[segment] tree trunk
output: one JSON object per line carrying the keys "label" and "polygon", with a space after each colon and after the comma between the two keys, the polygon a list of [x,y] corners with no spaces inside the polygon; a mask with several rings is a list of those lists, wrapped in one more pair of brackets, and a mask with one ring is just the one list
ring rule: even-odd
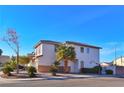
{"label": "tree trunk", "polygon": [[64,62],[64,73],[68,73],[69,72],[68,69],[68,61],[66,59]]}
{"label": "tree trunk", "polygon": [[54,72],[53,71],[52,76],[56,76],[56,72]]}
{"label": "tree trunk", "polygon": [[19,74],[19,47],[17,47],[17,72],[15,73]]}

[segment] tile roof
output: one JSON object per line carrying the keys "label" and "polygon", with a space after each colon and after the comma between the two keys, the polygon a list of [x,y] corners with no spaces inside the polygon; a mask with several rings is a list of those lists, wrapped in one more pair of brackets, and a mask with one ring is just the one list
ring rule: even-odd
{"label": "tile roof", "polygon": [[91,45],[78,42],[68,41],[64,42],[67,44],[72,44],[80,46],[90,47],[92,48],[103,49],[100,47]]}
{"label": "tile roof", "polygon": [[[91,45],[77,42],[70,41],[66,41],[65,44],[72,44],[80,46],[90,47],[92,48],[103,49],[100,47]],[[35,48],[42,43],[48,44],[59,45],[63,43],[59,42],[48,40],[41,40],[34,46]]]}
{"label": "tile roof", "polygon": [[48,40],[41,40],[34,46],[35,48],[42,43],[49,44],[57,45],[62,44],[62,43],[54,41]]}

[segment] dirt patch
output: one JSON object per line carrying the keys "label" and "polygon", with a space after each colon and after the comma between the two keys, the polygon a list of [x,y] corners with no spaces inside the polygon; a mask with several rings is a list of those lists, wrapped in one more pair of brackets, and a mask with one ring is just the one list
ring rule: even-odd
{"label": "dirt patch", "polygon": [[8,79],[19,79],[32,78],[41,78],[41,76],[39,75],[34,76],[36,77],[29,77],[29,75],[25,73],[24,74],[20,73],[22,74],[12,74],[9,76],[4,74],[0,75],[0,77]]}

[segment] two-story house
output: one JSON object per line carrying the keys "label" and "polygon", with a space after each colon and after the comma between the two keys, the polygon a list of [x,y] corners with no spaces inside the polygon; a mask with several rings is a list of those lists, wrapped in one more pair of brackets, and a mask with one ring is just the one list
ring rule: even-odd
{"label": "two-story house", "polygon": [[[69,46],[73,46],[75,48],[76,56],[76,62],[69,62],[68,67],[69,65],[70,73],[79,73],[81,68],[91,68],[98,65],[100,61],[99,54],[100,51],[98,51],[102,48],[86,44],[76,42],[66,41],[65,44]],[[41,40],[40,42],[35,45],[35,66],[39,72],[48,72],[51,65],[55,62],[56,58],[56,46],[60,45],[63,43],[53,41],[45,40]],[[60,71],[63,71],[64,63],[65,62],[61,62],[60,67]]]}

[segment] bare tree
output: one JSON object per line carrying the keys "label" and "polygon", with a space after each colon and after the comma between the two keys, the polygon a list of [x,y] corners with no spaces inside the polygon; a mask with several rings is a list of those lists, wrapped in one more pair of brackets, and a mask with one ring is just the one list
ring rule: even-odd
{"label": "bare tree", "polygon": [[6,36],[2,38],[3,41],[7,43],[10,48],[16,53],[16,58],[17,56],[16,60],[17,58],[17,74],[19,74],[19,44],[17,32],[13,29],[8,29],[6,33]]}

